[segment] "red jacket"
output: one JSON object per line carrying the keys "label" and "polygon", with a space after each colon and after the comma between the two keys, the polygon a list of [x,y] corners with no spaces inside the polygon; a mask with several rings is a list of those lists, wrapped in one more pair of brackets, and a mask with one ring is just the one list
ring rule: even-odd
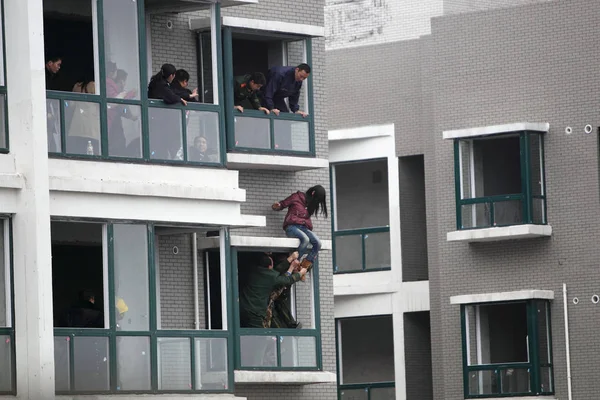
{"label": "red jacket", "polygon": [[283,225],[284,230],[290,225],[303,225],[310,230],[314,229],[308,211],[305,197],[305,193],[298,191],[279,203],[281,207],[280,209],[288,208],[288,210]]}

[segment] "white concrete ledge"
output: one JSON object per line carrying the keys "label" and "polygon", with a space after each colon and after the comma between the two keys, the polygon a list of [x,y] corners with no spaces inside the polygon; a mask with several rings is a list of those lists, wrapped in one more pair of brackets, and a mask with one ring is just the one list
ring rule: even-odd
{"label": "white concrete ledge", "polygon": [[[124,400],[141,400],[146,399],[169,400],[194,399],[195,400],[246,400],[246,397],[241,397],[225,393],[223,394],[166,394],[162,395],[158,394],[123,395],[117,395],[113,394],[109,395],[84,395],[62,396],[56,396],[55,399],[60,400],[109,400],[113,399]],[[10,399],[15,400],[18,398],[14,397],[4,397],[0,396],[0,400]]]}
{"label": "white concrete ledge", "polygon": [[542,237],[549,237],[552,233],[552,227],[549,225],[524,224],[504,227],[496,227],[480,229],[468,229],[455,231],[447,233],[447,241],[452,242],[483,242],[509,240]]}
{"label": "white concrete ledge", "polygon": [[251,371],[235,370],[235,383],[254,384],[274,384],[301,385],[330,383],[334,384],[337,383],[337,378],[335,373],[322,371]]}
{"label": "white concrete ledge", "polygon": [[510,301],[527,300],[533,299],[552,300],[554,299],[554,292],[547,290],[539,290],[533,289],[531,290],[526,290],[506,292],[476,294],[452,296],[450,299],[451,304],[464,304],[487,303]]}
{"label": "white concrete ledge", "polygon": [[[310,25],[259,19],[254,19],[226,16],[222,16],[222,26],[241,29],[256,30],[261,31],[312,37],[323,37],[325,34],[325,28],[321,26]],[[189,28],[194,31],[210,29],[210,18],[191,18],[189,21]]]}
{"label": "white concrete ledge", "polygon": [[[270,248],[293,249],[299,247],[299,240],[294,238],[264,237],[250,236],[230,235],[230,244],[235,247],[266,248]],[[201,249],[219,248],[219,237],[210,237],[208,238],[198,238],[198,247]],[[332,250],[332,240],[322,240],[322,250]],[[252,216],[243,215],[247,218]],[[266,217],[258,217],[262,219]]]}
{"label": "white concrete ledge", "polygon": [[485,136],[522,131],[531,131],[545,133],[549,132],[549,123],[534,123],[520,122],[522,123],[517,123],[480,127],[464,129],[444,131],[443,136],[444,139],[457,139],[473,137]]}
{"label": "white concrete ledge", "polygon": [[18,189],[22,189],[24,186],[24,179],[22,175],[17,173],[11,174],[13,173],[0,173],[0,188]]}
{"label": "white concrete ledge", "polygon": [[267,155],[240,153],[227,153],[227,167],[231,169],[261,169],[287,171],[299,171],[325,168],[329,168],[329,161],[326,159],[311,158],[307,157],[283,156]]}
{"label": "white concrete ledge", "polygon": [[333,278],[334,296],[348,296],[374,294],[395,293],[400,287],[400,283],[394,282],[393,275],[391,270],[385,270],[383,271],[369,271],[353,273],[342,273],[334,274]]}
{"label": "white concrete ledge", "polygon": [[557,398],[552,395],[547,395],[549,396],[537,396],[517,397],[511,397],[491,398],[487,397],[484,399],[489,400],[508,400],[506,399],[515,400],[558,400]]}
{"label": "white concrete ledge", "polygon": [[328,141],[346,140],[359,139],[387,136],[394,136],[394,127],[393,123],[388,125],[375,125],[357,128],[333,130],[328,132]]}

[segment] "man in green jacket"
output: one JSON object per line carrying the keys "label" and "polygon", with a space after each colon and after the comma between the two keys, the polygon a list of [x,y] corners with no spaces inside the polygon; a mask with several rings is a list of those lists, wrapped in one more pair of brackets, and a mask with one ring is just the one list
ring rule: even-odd
{"label": "man in green jacket", "polygon": [[234,108],[240,112],[244,112],[244,107],[252,107],[253,109],[265,112],[265,114],[270,114],[269,110],[263,107],[262,106],[258,97],[258,92],[266,82],[265,76],[261,72],[256,72],[251,74],[245,75],[242,79],[234,81]]}
{"label": "man in green jacket", "polygon": [[[248,280],[241,293],[239,302],[240,306],[240,323],[242,328],[266,328],[264,324],[270,297],[273,290],[288,286],[290,286],[301,279],[306,273],[307,269],[301,269],[300,272],[292,273],[298,267],[299,263],[292,255],[286,259],[274,269],[273,261],[271,257],[266,256],[262,257],[257,268],[249,275]],[[283,273],[277,271],[285,270],[286,265],[289,268]]]}

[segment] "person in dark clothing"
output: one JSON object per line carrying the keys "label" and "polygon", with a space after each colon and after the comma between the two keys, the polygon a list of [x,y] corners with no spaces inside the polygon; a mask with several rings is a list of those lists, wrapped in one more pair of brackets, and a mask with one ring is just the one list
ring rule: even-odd
{"label": "person in dark clothing", "polygon": [[[252,328],[265,328],[265,320],[270,297],[274,289],[289,286],[300,280],[306,273],[307,269],[301,269],[300,272],[293,273],[294,269],[299,265],[298,261],[294,259],[286,259],[280,264],[274,269],[272,258],[265,256],[260,259],[259,266],[248,276],[248,281],[241,292],[239,301],[240,305],[240,321],[241,327]],[[287,265],[287,272],[281,273],[276,269],[284,270]]]}
{"label": "person in dark clothing", "polygon": [[[292,311],[290,307],[290,300],[289,298],[291,286],[287,286],[274,290],[270,295],[265,326],[272,328],[294,328],[298,329],[302,327],[302,325],[294,319]],[[287,263],[280,263],[273,269],[281,273],[285,273]],[[292,260],[293,261],[298,259],[299,253],[294,251],[288,258],[288,261]]]}
{"label": "person in dark clothing", "polygon": [[57,75],[61,68],[62,62],[62,58],[58,56],[51,56],[47,58],[45,66],[46,90],[60,90],[58,83],[56,79]]}
{"label": "person in dark clothing", "polygon": [[97,309],[95,305],[95,296],[92,291],[84,290],[79,293],[79,299],[77,304],[69,309],[61,325],[66,327],[87,328],[104,328],[104,316],[102,311]]}
{"label": "person in dark clothing", "polygon": [[172,83],[171,82],[171,87],[174,93],[179,96],[186,101],[197,102],[199,97],[197,88],[191,91],[187,88],[189,82],[190,76],[188,72],[182,69],[176,71],[175,77]]}
{"label": "person in dark clothing", "polygon": [[245,75],[242,80],[234,82],[234,108],[243,113],[245,107],[252,107],[253,109],[262,111],[266,114],[270,113],[269,109],[262,106],[258,96],[260,89],[265,85],[266,81],[265,77],[261,72],[256,72],[252,74]]}
{"label": "person in dark clothing", "polygon": [[[151,109],[153,112],[149,114],[150,155],[152,159],[169,160],[174,160],[181,145],[181,133],[177,128],[173,126],[173,120],[170,116],[176,114],[171,110]],[[167,104],[176,104],[181,103],[187,106],[187,101],[172,91],[171,84],[175,77],[176,69],[172,64],[164,64],[159,72],[151,78],[148,88],[148,97],[151,99],[161,99]]]}
{"label": "person in dark clothing", "polygon": [[176,74],[176,68],[171,64],[164,64],[159,72],[151,78],[148,88],[148,98],[153,99],[158,99],[162,100],[167,104],[174,104],[181,103],[187,106],[187,101],[175,94],[171,86]]}
{"label": "person in dark clothing", "polygon": [[[276,115],[282,112],[290,112],[299,114],[306,118],[307,112],[300,111],[298,103],[301,91],[303,81],[307,79],[311,71],[310,65],[305,64],[301,64],[296,67],[274,67],[269,70],[267,77],[267,82],[263,89],[262,101],[264,106]],[[289,109],[285,102],[284,99],[288,97]]]}

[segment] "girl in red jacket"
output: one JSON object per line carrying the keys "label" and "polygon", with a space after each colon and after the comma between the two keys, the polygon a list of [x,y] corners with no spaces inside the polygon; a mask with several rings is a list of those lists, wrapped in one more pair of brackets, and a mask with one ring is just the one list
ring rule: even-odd
{"label": "girl in red jacket", "polygon": [[[310,270],[314,261],[317,257],[318,253],[321,248],[321,243],[318,237],[312,231],[313,227],[311,217],[320,213],[327,218],[326,191],[321,185],[317,185],[310,188],[304,193],[299,191],[291,195],[284,200],[273,204],[272,209],[278,211],[288,207],[288,210],[283,224],[283,228],[288,237],[297,238],[301,241],[298,249],[299,259],[308,254],[301,264],[301,268],[306,268]],[[309,243],[313,246],[309,254],[308,248]]]}

